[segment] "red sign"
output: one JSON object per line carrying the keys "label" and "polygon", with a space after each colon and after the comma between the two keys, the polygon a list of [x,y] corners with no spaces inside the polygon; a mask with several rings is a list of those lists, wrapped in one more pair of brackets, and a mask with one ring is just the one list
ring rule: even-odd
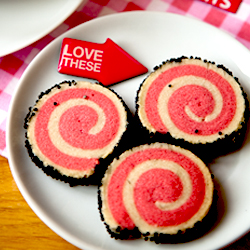
{"label": "red sign", "polygon": [[200,0],[202,1],[212,5],[228,11],[234,13],[236,13],[237,9],[238,9],[240,4],[243,1],[241,0]]}
{"label": "red sign", "polygon": [[84,41],[68,38],[64,38],[62,45],[58,69],[59,72],[65,74],[78,76],[86,78],[94,79],[100,82],[104,85],[110,85],[148,72],[148,69],[131,56],[125,51],[110,39],[107,39],[104,44],[100,44]]}

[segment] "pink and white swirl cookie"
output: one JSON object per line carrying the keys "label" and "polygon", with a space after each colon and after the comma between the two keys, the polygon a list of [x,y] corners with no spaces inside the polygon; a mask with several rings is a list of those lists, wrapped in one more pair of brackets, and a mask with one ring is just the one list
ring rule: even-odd
{"label": "pink and white swirl cookie", "polygon": [[83,82],[78,82],[77,81],[59,83],[40,95],[36,103],[31,109],[25,120],[26,136],[26,146],[32,160],[48,174],[57,179],[60,179],[73,185],[95,180],[98,165],[99,170],[105,172],[105,168],[102,170],[101,160],[105,158],[111,154],[119,143],[127,128],[128,123],[127,118],[127,111],[124,102],[111,90],[97,83]]}
{"label": "pink and white swirl cookie", "polygon": [[246,122],[248,118],[248,102],[246,96],[236,78],[224,66],[196,58],[192,58],[180,57],[182,58],[172,59],[165,62],[154,70],[144,81],[141,85],[137,97],[137,113],[142,125],[150,133],[155,135],[158,134],[158,139],[187,148],[194,152],[201,157],[202,152],[212,156],[214,152],[224,154],[239,147],[243,140],[246,128]]}
{"label": "pink and white swirl cookie", "polygon": [[184,231],[203,219],[207,214],[213,201],[213,183],[210,172],[204,163],[199,158],[189,151],[176,146],[163,143],[154,143],[149,145],[147,144],[136,147],[121,154],[119,158],[114,160],[107,170],[102,181],[102,185],[99,189],[99,207],[102,217],[111,236],[122,239],[132,237],[138,237],[142,236],[156,240],[156,235],[165,235],[176,234],[180,231]]}

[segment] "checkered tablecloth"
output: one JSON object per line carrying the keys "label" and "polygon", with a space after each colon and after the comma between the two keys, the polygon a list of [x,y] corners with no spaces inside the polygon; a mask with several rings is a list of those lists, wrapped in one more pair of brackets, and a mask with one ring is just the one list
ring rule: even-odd
{"label": "checkered tablecloth", "polygon": [[[97,17],[119,12],[139,10],[152,11],[157,11],[175,13],[186,16],[190,16],[201,20],[229,33],[249,49],[250,49],[250,0],[243,0],[237,12],[233,13],[218,8],[199,0],[112,0],[89,0],[84,2],[79,7],[71,16],[52,32],[33,44],[16,52],[0,58],[0,154],[7,157],[8,156],[6,146],[6,124],[9,105],[14,91],[18,84],[20,78],[27,67],[34,57],[48,44],[54,39],[66,31],[80,24]],[[232,2],[236,0],[229,0]]]}

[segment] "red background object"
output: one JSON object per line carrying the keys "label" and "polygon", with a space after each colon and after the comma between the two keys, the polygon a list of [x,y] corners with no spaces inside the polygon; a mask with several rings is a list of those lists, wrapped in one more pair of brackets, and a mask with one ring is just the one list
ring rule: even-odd
{"label": "red background object", "polygon": [[97,80],[106,86],[114,84],[119,82],[148,72],[147,68],[145,67],[110,39],[107,39],[104,44],[100,44],[79,40],[68,38],[64,38],[63,40],[58,68],[58,71],[65,74],[78,76]]}
{"label": "red background object", "polygon": [[200,0],[202,1],[217,7],[228,11],[234,13],[238,10],[239,6],[242,1],[243,0]]}

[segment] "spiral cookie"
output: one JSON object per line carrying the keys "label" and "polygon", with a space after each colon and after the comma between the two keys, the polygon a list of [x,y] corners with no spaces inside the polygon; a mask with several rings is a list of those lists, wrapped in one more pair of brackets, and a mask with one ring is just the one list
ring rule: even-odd
{"label": "spiral cookie", "polygon": [[[199,155],[198,151],[205,152],[201,145],[214,144],[207,150],[214,152],[219,150],[223,154],[229,152],[230,148],[242,143],[242,138],[238,135],[244,134],[246,127],[245,125],[248,118],[248,103],[246,96],[238,82],[224,66],[205,61],[198,58],[190,58],[183,57],[176,59],[172,59],[165,62],[147,77],[140,87],[137,97],[137,113],[141,123],[147,130],[150,134],[161,134],[170,135],[167,142],[182,146],[196,152]],[[199,144],[198,149],[191,146]],[[214,142],[218,143],[216,148]],[[164,137],[158,136],[162,139]]]}
{"label": "spiral cookie", "polygon": [[36,103],[31,109],[25,120],[26,136],[26,146],[33,161],[49,175],[55,178],[60,179],[73,185],[79,180],[90,180],[96,171],[97,166],[101,169],[100,161],[111,154],[120,141],[127,127],[127,111],[122,100],[111,90],[98,84],[87,82],[76,82],[64,82],[53,87],[40,95]]}
{"label": "spiral cookie", "polygon": [[199,158],[189,151],[176,146],[163,143],[154,143],[149,145],[147,144],[136,147],[123,153],[118,160],[114,160],[108,169],[102,181],[102,185],[99,190],[99,198],[101,215],[111,235],[118,238],[138,237],[139,232],[145,237],[154,237],[157,235],[163,235],[176,234],[179,230],[184,231],[189,228],[193,227],[195,223],[202,220],[210,208],[213,198],[213,184],[209,170],[206,166]]}

